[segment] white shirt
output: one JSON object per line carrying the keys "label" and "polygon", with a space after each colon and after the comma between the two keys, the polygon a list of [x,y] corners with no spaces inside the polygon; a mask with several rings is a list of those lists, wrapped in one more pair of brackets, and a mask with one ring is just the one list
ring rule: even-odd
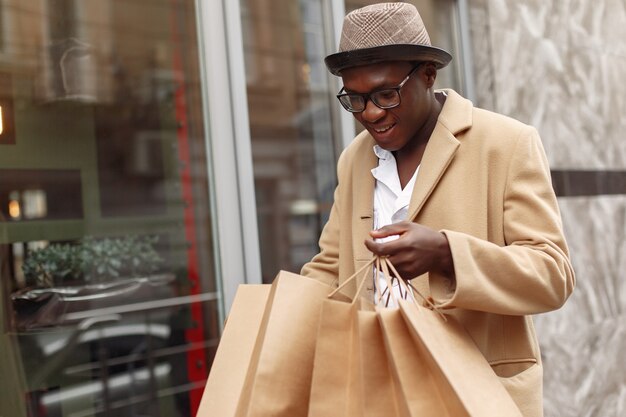
{"label": "white shirt", "polygon": [[[402,190],[399,177],[395,158],[391,152],[384,149],[377,145],[374,145],[373,150],[379,160],[377,168],[370,170],[375,179],[374,202],[373,206],[374,210],[374,228],[378,229],[384,226],[402,221],[408,219],[408,208],[418,172],[419,165],[406,185]],[[375,301],[377,301],[380,293],[384,291],[387,287],[384,277],[379,277],[378,283],[375,286]],[[379,242],[387,242],[398,238],[398,236],[388,236],[390,237],[375,240]],[[394,285],[394,292],[399,296],[398,290]],[[396,305],[390,301],[389,306]],[[374,275],[376,278],[376,272],[374,269]]]}

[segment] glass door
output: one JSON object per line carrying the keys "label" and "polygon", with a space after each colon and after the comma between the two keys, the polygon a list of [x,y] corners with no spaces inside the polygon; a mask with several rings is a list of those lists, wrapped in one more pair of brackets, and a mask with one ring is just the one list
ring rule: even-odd
{"label": "glass door", "polygon": [[195,416],[219,335],[218,303],[209,197],[209,186],[196,32],[196,13],[193,0],[155,0],[150,1],[0,0],[0,387],[0,416]]}

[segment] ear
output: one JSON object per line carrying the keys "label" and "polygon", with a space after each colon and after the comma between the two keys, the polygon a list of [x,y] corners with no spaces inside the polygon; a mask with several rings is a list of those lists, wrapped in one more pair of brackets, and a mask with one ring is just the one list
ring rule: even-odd
{"label": "ear", "polygon": [[427,88],[432,88],[435,82],[437,74],[437,70],[434,64],[429,62],[429,63],[424,64],[422,71]]}

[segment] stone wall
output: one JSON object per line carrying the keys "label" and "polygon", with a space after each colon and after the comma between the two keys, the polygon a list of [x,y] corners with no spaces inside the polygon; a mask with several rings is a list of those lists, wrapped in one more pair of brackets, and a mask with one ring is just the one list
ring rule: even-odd
{"label": "stone wall", "polygon": [[511,116],[537,127],[541,135],[552,170],[572,260],[577,276],[577,288],[565,307],[558,311],[536,317],[535,321],[544,359],[544,379],[545,413],[547,417],[626,416],[626,233],[626,2],[622,0],[470,0],[469,7],[477,105]]}

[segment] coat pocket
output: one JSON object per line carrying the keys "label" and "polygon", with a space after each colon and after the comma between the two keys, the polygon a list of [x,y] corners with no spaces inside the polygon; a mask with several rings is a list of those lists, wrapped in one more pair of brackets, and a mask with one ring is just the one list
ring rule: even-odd
{"label": "coat pocket", "polygon": [[510,361],[500,361],[490,364],[498,376],[500,381],[518,406],[524,417],[543,417],[543,411],[542,397],[543,373],[542,366],[533,358]]}
{"label": "coat pocket", "polygon": [[522,373],[530,368],[538,362],[535,358],[529,357],[531,358],[526,358],[506,360],[490,361],[489,363],[492,368],[498,377],[506,379],[516,376]]}

